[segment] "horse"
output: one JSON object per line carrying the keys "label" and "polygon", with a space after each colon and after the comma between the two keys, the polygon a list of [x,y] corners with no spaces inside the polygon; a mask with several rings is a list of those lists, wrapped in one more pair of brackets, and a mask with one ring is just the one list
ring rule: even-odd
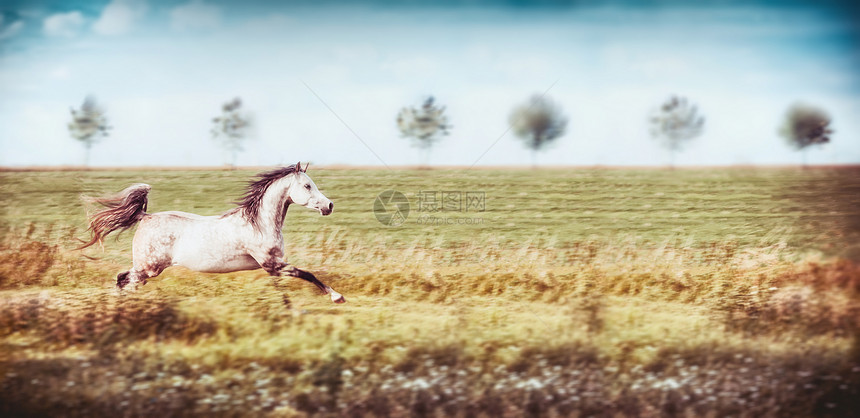
{"label": "horse", "polygon": [[344,297],[310,273],[291,266],[284,259],[284,241],[282,230],[288,207],[294,204],[317,210],[323,216],[331,215],[334,203],[319,191],[312,179],[306,173],[308,165],[302,168],[300,163],[261,173],[250,183],[236,207],[220,215],[206,216],[177,211],[147,213],[148,194],[152,187],[142,183],[129,186],[117,195],[89,200],[107,208],[89,216],[89,231],[93,237],[77,249],[82,249],[97,243],[101,245],[106,236],[116,230],[124,231],[137,224],[132,243],[133,268],[117,275],[116,286],[121,290],[129,286],[134,291],[149,279],[157,276],[170,266],[182,266],[195,271],[211,273],[223,273],[261,268],[274,277],[285,275],[300,278],[313,284],[337,303],[345,303]]}

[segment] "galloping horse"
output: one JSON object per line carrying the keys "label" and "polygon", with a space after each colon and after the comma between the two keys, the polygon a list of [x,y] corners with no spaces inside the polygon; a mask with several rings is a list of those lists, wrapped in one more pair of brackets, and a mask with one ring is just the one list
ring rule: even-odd
{"label": "galloping horse", "polygon": [[284,247],[282,229],[289,204],[295,204],[317,210],[325,217],[333,212],[333,203],[321,193],[306,172],[299,163],[260,174],[248,187],[237,207],[219,216],[204,216],[178,211],[147,213],[147,195],[151,188],[148,184],[134,184],[115,196],[92,200],[108,208],[90,216],[89,229],[93,238],[78,249],[85,248],[102,241],[105,236],[116,230],[126,230],[139,223],[133,239],[133,267],[117,276],[116,286],[121,289],[129,285],[135,289],[149,278],[155,277],[168,267],[178,265],[202,272],[221,273],[262,268],[271,276],[287,275],[300,278],[314,284],[336,303],[345,303],[344,297],[317,279],[313,274],[296,268],[283,261]]}

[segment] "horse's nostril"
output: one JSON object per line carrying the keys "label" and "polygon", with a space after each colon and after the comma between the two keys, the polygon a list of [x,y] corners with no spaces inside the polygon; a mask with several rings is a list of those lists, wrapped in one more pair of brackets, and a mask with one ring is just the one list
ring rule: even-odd
{"label": "horse's nostril", "polygon": [[331,202],[330,201],[329,208],[330,211],[333,210],[333,203]]}

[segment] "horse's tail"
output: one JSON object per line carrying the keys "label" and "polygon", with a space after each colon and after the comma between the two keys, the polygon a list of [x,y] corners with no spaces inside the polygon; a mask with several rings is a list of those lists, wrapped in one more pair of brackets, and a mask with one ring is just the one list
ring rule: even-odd
{"label": "horse's tail", "polygon": [[92,234],[92,238],[76,249],[84,249],[96,243],[101,243],[104,237],[116,230],[127,230],[143,218],[146,214],[148,196],[151,186],[141,183],[132,185],[116,195],[102,198],[83,198],[87,201],[100,204],[108,208],[89,215],[89,225],[88,229]]}

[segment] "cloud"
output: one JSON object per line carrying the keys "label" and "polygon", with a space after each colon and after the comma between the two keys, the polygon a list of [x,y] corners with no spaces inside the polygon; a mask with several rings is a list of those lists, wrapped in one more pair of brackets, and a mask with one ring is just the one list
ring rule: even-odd
{"label": "cloud", "polygon": [[97,33],[103,35],[118,35],[126,33],[132,30],[136,22],[144,16],[148,10],[148,6],[144,0],[112,0],[104,9],[100,17],[93,26],[93,30]]}
{"label": "cloud", "polygon": [[71,77],[71,73],[68,67],[62,66],[56,68],[49,73],[49,78],[56,80],[67,80]]}
{"label": "cloud", "polygon": [[70,12],[54,14],[44,19],[43,24],[43,33],[48,36],[53,37],[73,37],[77,35],[84,23],[84,16],[78,11],[74,11]]}
{"label": "cloud", "polygon": [[633,63],[631,70],[640,72],[646,76],[651,78],[666,77],[679,77],[692,73],[692,66],[686,61],[677,57],[656,57],[652,59],[647,59]]}
{"label": "cloud", "polygon": [[4,20],[2,15],[0,15],[0,40],[8,39],[16,35],[22,29],[24,25],[23,21],[19,20],[12,23],[2,28],[3,20]]}
{"label": "cloud", "polygon": [[192,0],[191,2],[174,8],[170,11],[170,23],[172,29],[180,31],[214,29],[219,27],[221,22],[221,9],[217,6],[205,4],[202,0]]}
{"label": "cloud", "polygon": [[380,68],[393,74],[396,78],[405,80],[422,78],[431,78],[435,76],[439,73],[440,67],[439,61],[428,56],[422,55],[412,55],[414,56],[399,57],[384,61],[380,64]]}
{"label": "cloud", "polygon": [[240,28],[243,33],[268,34],[272,34],[280,32],[294,24],[295,20],[283,14],[277,13],[273,13],[263,17],[253,18],[244,22]]}

